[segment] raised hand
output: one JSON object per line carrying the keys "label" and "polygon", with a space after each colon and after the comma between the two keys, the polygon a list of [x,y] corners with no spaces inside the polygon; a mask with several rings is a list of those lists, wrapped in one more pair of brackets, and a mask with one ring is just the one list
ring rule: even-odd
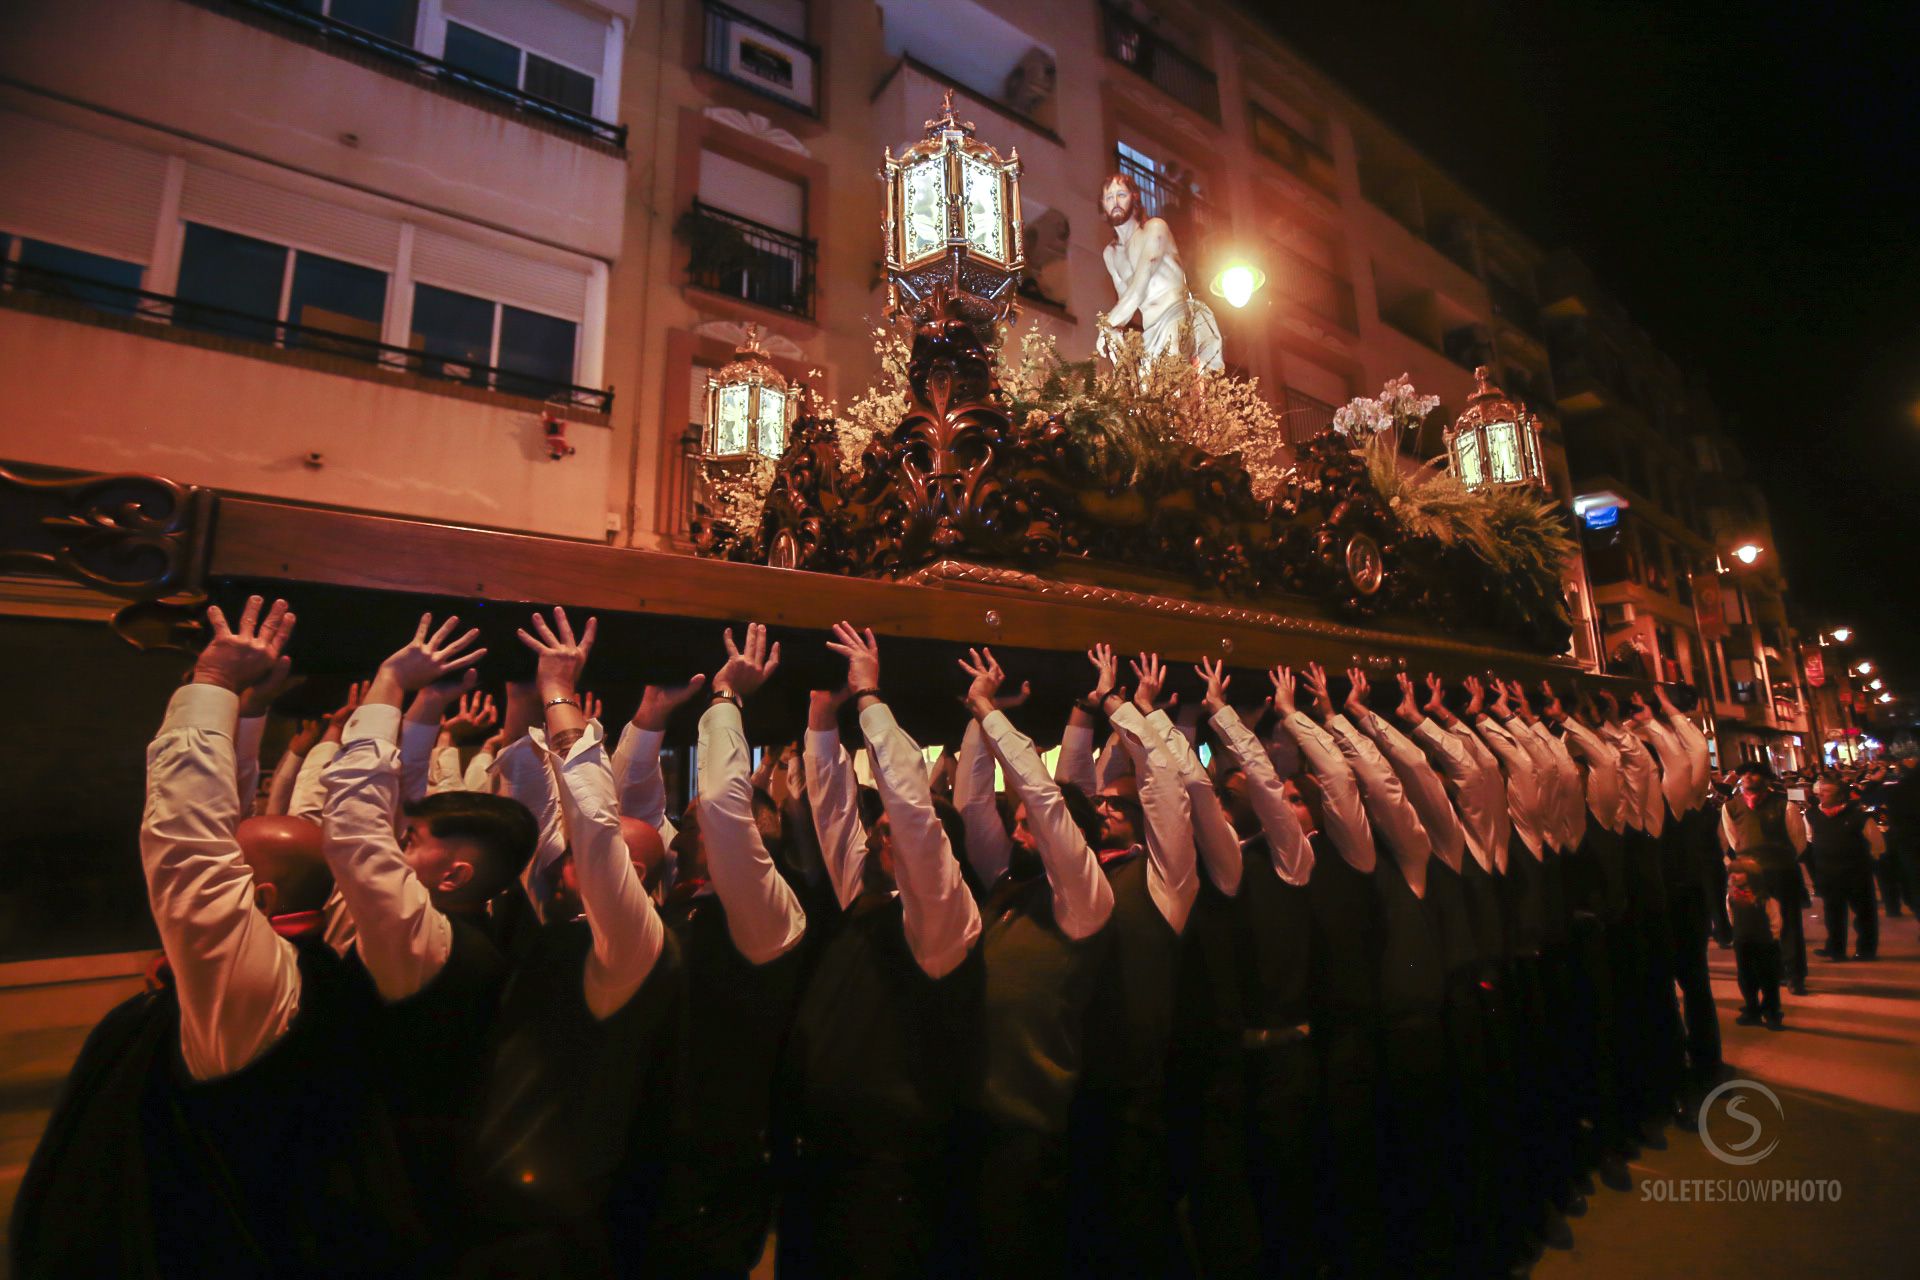
{"label": "raised hand", "polygon": [[1636,720],[1649,721],[1653,718],[1651,709],[1640,692],[1636,691],[1631,695],[1632,713],[1632,718]]}
{"label": "raised hand", "polygon": [[1410,674],[1401,671],[1396,677],[1401,696],[1394,713],[1410,726],[1416,725],[1424,718],[1421,711],[1414,682]]}
{"label": "raised hand", "polygon": [[722,634],[728,658],[712,681],[715,694],[729,693],[743,700],[759,689],[778,667],[781,646],[776,642],[768,646],[765,625],[754,623],[747,627],[745,649],[737,648],[730,627]]}
{"label": "raised hand", "polygon": [[453,634],[458,622],[457,616],[450,616],[436,629],[430,614],[422,614],[414,638],[384,661],[368,695],[369,700],[384,701],[373,697],[383,682],[392,682],[399,691],[414,692],[474,665],[487,654],[486,648],[468,649],[479,636],[478,628],[474,628],[457,637]]}
{"label": "raised hand", "polygon": [[983,717],[996,709],[994,699],[1006,675],[991,653],[990,647],[977,649],[969,648],[969,658],[959,660],[959,667],[972,679],[963,700],[975,717]]}
{"label": "raised hand", "polygon": [[1203,658],[1194,669],[1204,682],[1206,687],[1202,706],[1209,715],[1216,714],[1227,706],[1227,692],[1231,683],[1231,676],[1225,674],[1223,660]]}
{"label": "raised hand", "polygon": [[1331,720],[1334,711],[1334,705],[1330,695],[1326,673],[1318,663],[1309,663],[1305,675],[1306,684],[1314,699],[1316,712],[1323,721]]}
{"label": "raised hand", "polygon": [[1507,681],[1507,694],[1514,708],[1523,720],[1531,721],[1534,717],[1531,706],[1523,686],[1518,680]]}
{"label": "raised hand", "polygon": [[1296,680],[1292,670],[1285,666],[1276,666],[1268,674],[1274,689],[1273,702],[1279,714],[1285,716],[1294,713],[1297,709],[1295,700]]}
{"label": "raised hand", "polygon": [[689,701],[705,687],[707,677],[703,674],[696,674],[687,683],[677,686],[647,685],[632,720],[634,726],[643,730],[658,732],[665,730],[672,715],[678,708]]}
{"label": "raised hand", "polygon": [[1466,714],[1469,719],[1479,716],[1485,705],[1485,687],[1477,676],[1468,675],[1463,682],[1468,694],[1468,702],[1466,708]]}
{"label": "raised hand", "polygon": [[485,737],[498,722],[499,712],[490,694],[472,691],[464,695],[443,722],[444,726],[457,742],[466,742]]}
{"label": "raised hand", "polygon": [[1671,700],[1666,688],[1662,685],[1654,685],[1654,693],[1657,704],[1662,715],[1670,717],[1679,713]]}
{"label": "raised hand", "polygon": [[1601,690],[1598,696],[1605,709],[1605,720],[1610,723],[1616,724],[1620,723],[1620,707],[1616,696],[1609,690]]}
{"label": "raised hand", "polygon": [[552,627],[543,616],[536,612],[531,619],[535,634],[530,635],[524,627],[516,633],[523,644],[537,656],[535,688],[543,705],[556,699],[573,698],[578,694],[579,681],[597,633],[597,618],[590,618],[577,641],[563,607],[554,606]]}
{"label": "raised hand", "polygon": [[588,720],[596,720],[600,718],[603,708],[602,702],[597,696],[583,691],[580,695],[582,712]]}
{"label": "raised hand", "polygon": [[1543,680],[1539,686],[1542,700],[1541,713],[1545,718],[1556,721],[1563,720],[1566,714],[1564,704],[1553,688],[1550,681]]}
{"label": "raised hand", "polygon": [[1012,709],[1023,705],[1029,700],[1031,693],[1031,683],[1023,680],[1017,691],[999,693],[994,699],[995,707],[1003,711]]}
{"label": "raised hand", "polygon": [[1438,720],[1443,724],[1450,724],[1452,718],[1445,704],[1445,684],[1436,673],[1429,672],[1425,679],[1429,697],[1423,709],[1426,714]]}
{"label": "raised hand", "polygon": [[301,720],[289,742],[288,751],[295,756],[304,757],[321,741],[327,726],[326,720],[322,719]]}
{"label": "raised hand", "polygon": [[848,659],[847,688],[852,691],[876,691],[880,684],[880,664],[877,640],[870,627],[863,634],[846,621],[836,623],[833,629],[833,638],[826,646],[828,650]]}
{"label": "raised hand", "polygon": [[1131,661],[1130,665],[1136,679],[1133,702],[1143,715],[1151,714],[1167,676],[1167,671],[1157,654],[1142,653],[1137,659]]}
{"label": "raised hand", "polygon": [[212,638],[196,660],[192,682],[220,686],[238,695],[277,674],[283,684],[291,661],[282,652],[291,635],[295,619],[284,600],[276,599],[262,619],[262,596],[249,596],[237,626],[231,628],[219,606],[210,606],[206,612]]}
{"label": "raised hand", "polygon": [[293,677],[289,661],[278,662],[262,680],[246,688],[241,694],[239,713],[240,718],[252,718],[264,716],[279,697],[290,688],[301,682],[301,678]]}
{"label": "raised hand", "polygon": [[1492,682],[1494,695],[1491,705],[1491,709],[1497,718],[1503,720],[1510,718],[1513,713],[1509,700],[1508,692],[1504,682],[1495,677]]}
{"label": "raised hand", "polygon": [[1110,645],[1100,642],[1087,652],[1088,659],[1096,669],[1097,676],[1095,688],[1089,693],[1087,701],[1098,706],[1103,706],[1107,698],[1113,694],[1117,686],[1118,661]]}
{"label": "raised hand", "polygon": [[1345,701],[1345,708],[1357,718],[1367,711],[1367,698],[1371,688],[1367,677],[1361,667],[1349,668],[1347,673],[1350,683],[1349,693]]}

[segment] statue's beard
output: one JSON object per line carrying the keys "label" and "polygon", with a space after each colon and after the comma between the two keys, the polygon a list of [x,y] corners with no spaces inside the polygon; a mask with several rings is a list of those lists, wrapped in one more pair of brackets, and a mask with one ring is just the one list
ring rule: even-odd
{"label": "statue's beard", "polygon": [[1107,211],[1107,215],[1110,225],[1117,227],[1131,221],[1135,220],[1136,214],[1132,202],[1129,201],[1121,205],[1110,207]]}

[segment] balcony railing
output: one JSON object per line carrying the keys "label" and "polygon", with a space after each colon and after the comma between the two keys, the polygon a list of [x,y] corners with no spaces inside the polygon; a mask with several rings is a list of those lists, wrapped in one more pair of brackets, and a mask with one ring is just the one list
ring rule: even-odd
{"label": "balcony railing", "polygon": [[[9,262],[0,265],[0,298],[31,297],[74,309],[80,319],[92,311],[111,324],[107,317],[123,317],[152,324],[206,332],[276,350],[345,358],[376,368],[562,404],[597,413],[610,413],[613,391],[573,385],[520,370],[478,364],[417,348],[395,346],[359,336],[284,321],[201,302],[96,281],[80,276]],[[141,333],[142,325],[115,325]]]}
{"label": "balcony railing", "polygon": [[365,54],[412,71],[423,79],[445,85],[452,85],[484,97],[511,114],[525,115],[587,135],[624,149],[628,131],[625,125],[606,122],[500,82],[473,73],[396,42],[282,0],[194,0],[208,8],[257,14],[302,31],[322,48]]}
{"label": "balcony railing", "polygon": [[813,316],[817,252],[816,240],[796,236],[696,201],[677,228],[691,251],[689,274],[694,286],[809,319]]}
{"label": "balcony railing", "polygon": [[1273,279],[1278,290],[1294,302],[1315,315],[1352,333],[1358,333],[1356,307],[1353,289],[1349,282],[1302,256],[1276,245],[1271,247],[1274,260]]}
{"label": "balcony railing", "polygon": [[1189,268],[1193,269],[1212,235],[1216,224],[1216,213],[1211,203],[1171,176],[1139,163],[1123,152],[1116,154],[1117,171],[1131,180],[1140,194],[1142,214],[1147,217],[1159,217],[1166,221]]}
{"label": "balcony railing", "polygon": [[705,21],[704,68],[709,72],[756,93],[811,115],[818,115],[818,75],[822,56],[816,47],[761,20],[715,0],[703,0]]}
{"label": "balcony railing", "polygon": [[1284,392],[1283,419],[1287,444],[1299,444],[1331,429],[1337,407],[1288,386]]}
{"label": "balcony railing", "polygon": [[1108,56],[1148,80],[1168,96],[1216,124],[1221,120],[1218,84],[1213,72],[1121,9],[1109,4],[1102,5],[1105,48]]}

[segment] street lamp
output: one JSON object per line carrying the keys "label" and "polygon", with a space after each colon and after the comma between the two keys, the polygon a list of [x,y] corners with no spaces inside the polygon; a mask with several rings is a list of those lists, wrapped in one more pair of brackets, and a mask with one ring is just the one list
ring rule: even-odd
{"label": "street lamp", "polygon": [[1894,699],[1893,695],[1889,692],[1882,692],[1877,699],[1877,702],[1884,704],[1891,703]]}
{"label": "street lamp", "polygon": [[1863,660],[1850,669],[1850,674],[1861,675],[1872,675],[1873,667],[1871,661]]}
{"label": "street lamp", "polygon": [[787,431],[795,416],[797,398],[783,375],[774,367],[760,343],[758,327],[749,323],[734,359],[708,378],[706,419],[701,452],[707,459],[734,460],[756,455],[776,460],[785,452]]}
{"label": "street lamp", "polygon": [[1839,643],[1847,643],[1851,638],[1853,633],[1850,628],[1844,626],[1833,629],[1831,633],[1833,639]]}
{"label": "street lamp", "polygon": [[1242,261],[1236,261],[1227,265],[1213,277],[1209,288],[1213,294],[1224,299],[1236,309],[1244,308],[1255,293],[1267,283],[1265,273],[1256,265]]}
{"label": "street lamp", "polygon": [[1882,679],[1874,678],[1868,685],[1869,689],[1878,691],[1884,687]]}
{"label": "street lamp", "polygon": [[1490,370],[1486,365],[1475,369],[1476,388],[1461,415],[1446,429],[1445,438],[1452,473],[1467,489],[1476,491],[1488,486],[1533,485],[1547,487],[1535,419],[1523,406],[1515,403],[1489,382]]}
{"label": "street lamp", "polygon": [[1742,563],[1749,566],[1755,563],[1762,553],[1762,548],[1757,543],[1747,542],[1733,549],[1732,553],[1734,557]]}
{"label": "street lamp", "polygon": [[882,174],[887,196],[884,241],[890,315],[910,314],[920,320],[931,319],[935,297],[941,295],[966,304],[970,319],[1007,317],[1025,264],[1019,194],[1020,164],[1016,147],[1004,160],[994,148],[974,138],[974,125],[956,118],[950,89],[936,118],[925,123],[926,137],[896,157],[886,149]]}

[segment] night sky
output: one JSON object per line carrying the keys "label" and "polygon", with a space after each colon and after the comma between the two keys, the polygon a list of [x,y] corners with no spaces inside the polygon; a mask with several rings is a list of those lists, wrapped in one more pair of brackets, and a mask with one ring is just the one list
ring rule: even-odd
{"label": "night sky", "polygon": [[1920,5],[1652,4],[1639,1],[1343,0],[1333,4],[1250,4],[1286,40],[1492,207],[1547,247],[1570,247],[1684,371],[1704,378],[1767,494],[1802,628],[1850,622],[1902,695],[1920,695],[1920,571],[1920,188]]}

